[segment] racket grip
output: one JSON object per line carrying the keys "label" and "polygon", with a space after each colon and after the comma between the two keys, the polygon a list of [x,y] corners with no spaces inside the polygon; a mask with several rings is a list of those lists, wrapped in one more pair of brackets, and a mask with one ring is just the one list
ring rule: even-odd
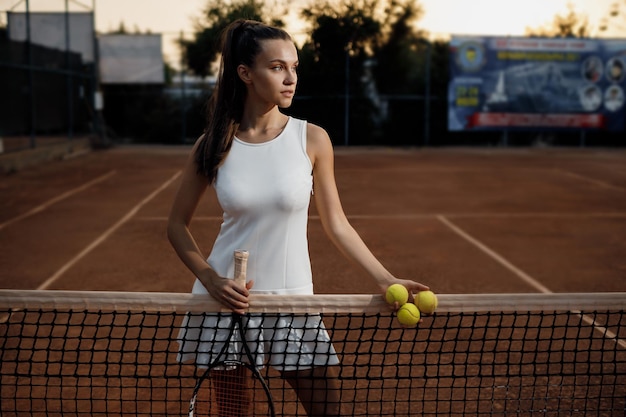
{"label": "racket grip", "polygon": [[234,277],[235,281],[245,286],[246,281],[247,269],[247,264],[249,252],[245,250],[235,250],[234,255]]}

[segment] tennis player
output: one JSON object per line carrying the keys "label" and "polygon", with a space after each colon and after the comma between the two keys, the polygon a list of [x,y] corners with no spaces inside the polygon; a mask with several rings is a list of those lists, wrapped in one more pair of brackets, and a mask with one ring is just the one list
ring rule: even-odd
{"label": "tennis player", "polygon": [[[396,278],[374,256],[348,221],[343,211],[335,181],[333,147],[326,131],[315,125],[283,114],[279,109],[291,106],[298,79],[298,53],[290,35],[281,29],[248,20],[237,20],[224,31],[220,69],[216,88],[210,99],[207,125],[204,134],[199,138],[185,167],[182,181],[171,210],[168,225],[168,237],[179,257],[197,278],[192,291],[209,295],[237,313],[245,313],[250,293],[293,294],[313,294],[313,285],[307,238],[308,205],[312,194],[324,229],[332,241],[347,258],[361,267],[378,285],[382,294],[390,284],[401,283],[414,293],[429,288],[415,281]],[[252,349],[258,356],[258,365],[275,367],[294,389],[310,417],[340,415],[337,369],[338,359],[320,320],[302,320],[306,323],[292,323],[299,318],[283,317],[270,324],[249,320],[257,342]],[[189,315],[181,328],[179,361],[192,361],[200,366],[209,364],[225,341],[213,342],[221,327],[217,319]],[[223,223],[207,260],[201,251],[189,227],[200,198],[208,189],[215,193],[223,211]],[[245,287],[233,281],[233,253],[237,248],[249,251],[248,282]]]}

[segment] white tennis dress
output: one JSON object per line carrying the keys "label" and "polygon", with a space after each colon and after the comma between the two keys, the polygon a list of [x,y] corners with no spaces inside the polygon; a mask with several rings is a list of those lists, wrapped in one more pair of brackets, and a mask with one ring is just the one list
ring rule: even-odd
{"label": "white tennis dress", "polygon": [[[224,212],[221,228],[208,259],[209,265],[222,277],[234,277],[233,252],[238,249],[248,250],[247,280],[254,280],[253,293],[287,294],[313,294],[313,288],[307,236],[308,211],[312,189],[312,164],[306,152],[306,140],[307,122],[290,117],[283,131],[272,140],[258,144],[251,144],[235,138],[228,155],[219,169],[215,185],[218,200]],[[337,364],[338,360],[327,333],[319,316],[280,315],[262,318],[258,316],[248,317],[246,325],[246,336],[251,351],[256,354],[257,365],[261,366],[267,363],[281,370],[294,370],[312,366]],[[179,336],[179,362],[193,361],[199,366],[210,364],[223,347],[230,322],[230,316],[188,314],[185,318]],[[206,288],[196,279],[192,293],[208,294]],[[238,353],[239,347],[235,342],[229,350]]]}

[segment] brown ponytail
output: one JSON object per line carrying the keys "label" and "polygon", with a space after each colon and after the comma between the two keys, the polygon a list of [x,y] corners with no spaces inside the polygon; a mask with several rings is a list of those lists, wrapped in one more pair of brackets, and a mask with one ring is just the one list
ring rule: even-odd
{"label": "brown ponytail", "polygon": [[238,75],[237,67],[241,64],[253,67],[254,61],[261,50],[261,41],[273,39],[291,40],[289,34],[281,29],[269,26],[256,21],[239,19],[230,24],[222,34],[220,67],[215,88],[208,104],[208,112],[207,125],[196,151],[195,157],[199,174],[206,175],[211,185],[216,179],[218,169],[230,150],[234,138],[242,118],[246,93],[246,87]]}

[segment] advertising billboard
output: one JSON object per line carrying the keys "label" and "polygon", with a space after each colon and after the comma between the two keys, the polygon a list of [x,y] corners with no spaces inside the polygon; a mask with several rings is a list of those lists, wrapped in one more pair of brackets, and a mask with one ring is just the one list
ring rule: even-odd
{"label": "advertising billboard", "polygon": [[162,39],[160,34],[108,34],[98,36],[100,80],[104,84],[161,84],[165,82],[164,65],[162,50]]}
{"label": "advertising billboard", "polygon": [[451,41],[450,79],[448,91],[448,127],[450,131],[509,129],[525,130],[542,129],[594,129],[610,131],[624,131],[626,76],[626,40],[606,39],[496,37],[454,36]]}

